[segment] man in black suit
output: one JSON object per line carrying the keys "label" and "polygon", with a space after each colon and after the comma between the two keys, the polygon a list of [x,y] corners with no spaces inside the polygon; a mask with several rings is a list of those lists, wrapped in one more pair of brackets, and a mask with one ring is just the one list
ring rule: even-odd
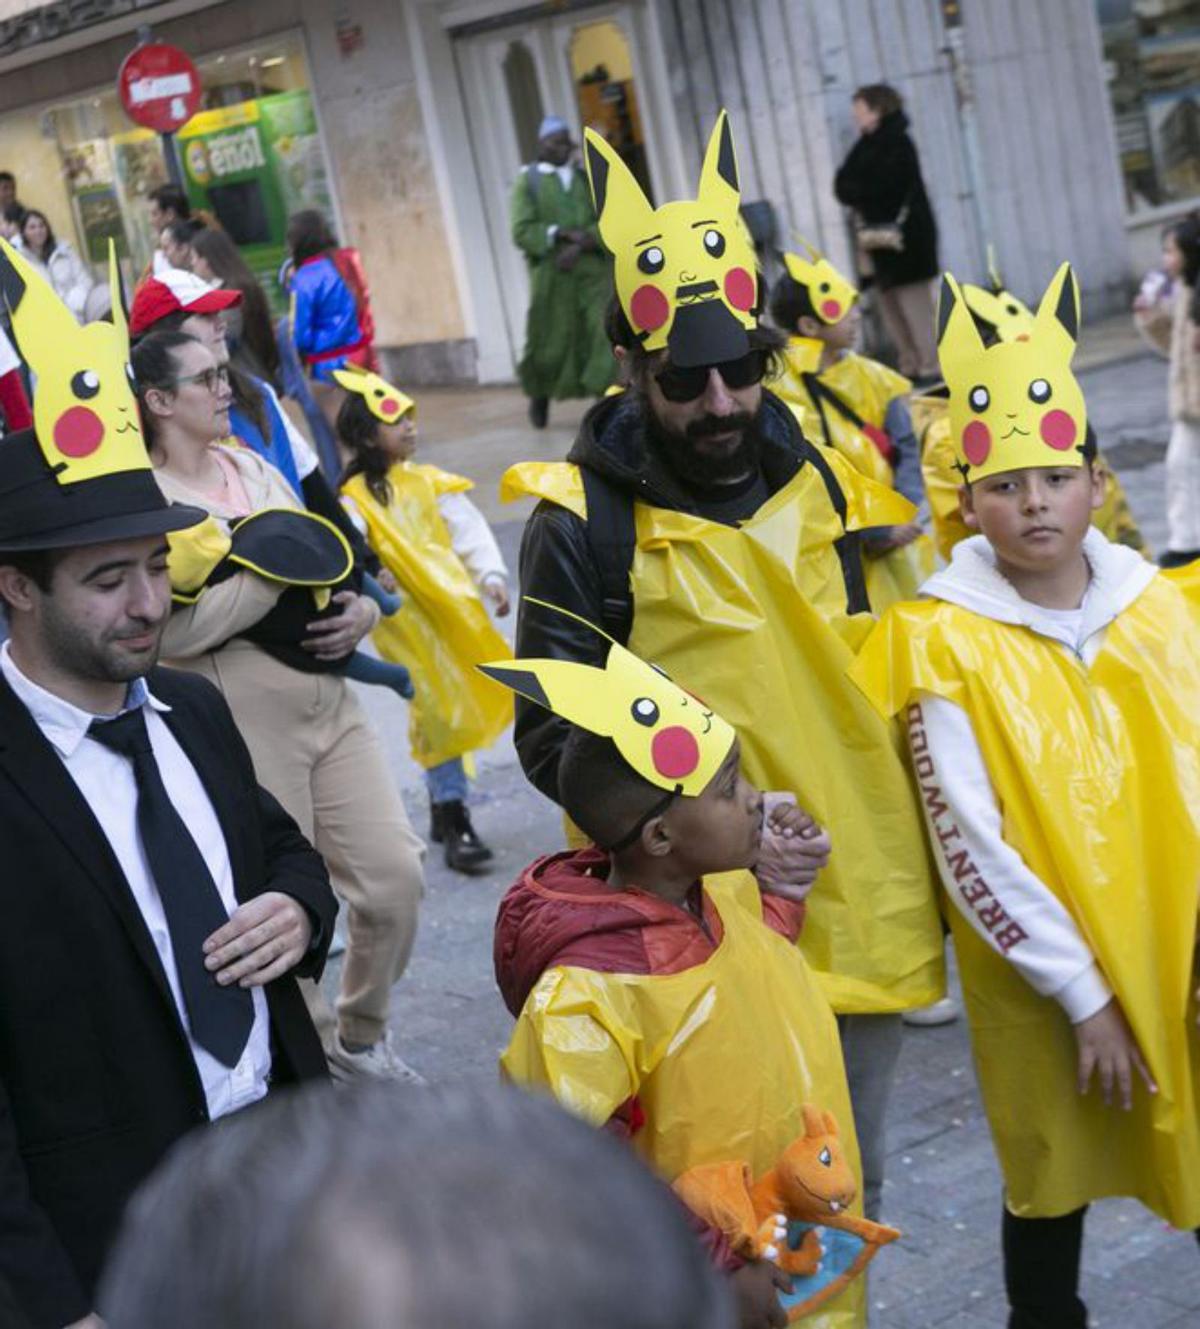
{"label": "man in black suit", "polygon": [[[113,328],[86,328],[92,339],[58,347],[58,363],[40,368],[34,430],[11,435],[0,445],[0,596],[12,635],[0,651],[0,965],[0,1276],[35,1329],[98,1325],[93,1292],[124,1203],[173,1143],[194,1126],[252,1104],[280,1084],[325,1076],[325,1059],[293,976],[321,973],[336,908],[323,863],[273,797],[258,786],[249,756],[221,694],[202,678],[153,667],[170,606],[167,533],[200,522],[204,512],[165,503],[149,467],[126,377],[120,314]],[[33,286],[3,290],[19,321]],[[77,352],[88,359],[63,371],[62,360]]]}

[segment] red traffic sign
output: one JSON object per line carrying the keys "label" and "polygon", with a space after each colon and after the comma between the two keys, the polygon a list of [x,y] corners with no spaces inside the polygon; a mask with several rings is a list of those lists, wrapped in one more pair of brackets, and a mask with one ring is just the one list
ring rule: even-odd
{"label": "red traffic sign", "polygon": [[174,132],[181,128],[199,109],[202,91],[199,73],[189,57],[176,47],[161,43],[149,43],[138,47],[125,58],[118,75],[118,94],[125,111],[136,123],[161,133]]}

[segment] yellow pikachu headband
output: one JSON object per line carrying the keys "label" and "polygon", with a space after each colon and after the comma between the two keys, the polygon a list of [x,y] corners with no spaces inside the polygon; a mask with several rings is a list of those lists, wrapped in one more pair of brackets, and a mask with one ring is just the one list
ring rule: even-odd
{"label": "yellow pikachu headband", "polygon": [[[737,736],[730,725],[660,671],[609,638],[610,646],[603,668],[559,659],[524,659],[480,665],[481,672],[564,719],[595,734],[612,739],[625,761],[638,775],[659,788],[688,797],[700,795],[726,760]],[[529,598],[528,602],[577,618],[568,612]]]}
{"label": "yellow pikachu headband", "polygon": [[363,397],[372,415],[385,424],[394,424],[410,411],[415,414],[415,403],[412,399],[376,374],[356,366],[333,371],[333,377],[344,388]]}
{"label": "yellow pikachu headband", "polygon": [[985,328],[994,332],[996,339],[1003,341],[1024,340],[1032,332],[1034,316],[1027,306],[1006,288],[999,271],[993,246],[989,243],[987,247],[989,288],[965,283],[961,288],[964,300],[972,313]]}
{"label": "yellow pikachu headband", "polygon": [[0,291],[10,314],[15,340],[34,376],[33,415],[37,439],[46,461],[62,486],[121,472],[150,470],[129,363],[129,337],[113,242],[108,251],[113,323],[95,322],[82,327],[49,285],[8,242],[0,238]]}
{"label": "yellow pikachu headband", "polygon": [[1026,337],[986,347],[958,284],[950,274],[944,274],[938,310],[938,349],[940,365],[949,390],[949,418],[958,469],[968,483],[1008,470],[1083,465],[1087,420],[1083,393],[1070,368],[1079,329],[1079,292],[1070,264],[1063,262],[1047,287]]}
{"label": "yellow pikachu headband", "polygon": [[827,325],[834,325],[846,317],[859,295],[857,288],[836,269],[829,260],[801,237],[797,237],[808,253],[808,260],[795,253],[784,253],[783,260],[788,276],[806,291],[815,316]]}
{"label": "yellow pikachu headband", "polygon": [[695,200],[680,200],[652,207],[627,165],[602,136],[585,129],[585,159],[601,238],[615,258],[614,282],[621,306],[644,350],[668,349],[672,363],[681,367],[720,363],[744,356],[750,348],[747,333],[758,325],[758,285],[754,248],[739,214],[740,199],[736,155],[726,112],[721,110],[709,141]]}

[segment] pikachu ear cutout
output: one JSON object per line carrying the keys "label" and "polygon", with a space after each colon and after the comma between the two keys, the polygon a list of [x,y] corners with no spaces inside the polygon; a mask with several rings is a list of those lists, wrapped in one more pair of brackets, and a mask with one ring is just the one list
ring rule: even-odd
{"label": "pikachu ear cutout", "polygon": [[112,321],[123,339],[128,340],[128,308],[125,301],[123,286],[114,242],[110,237],[108,247],[108,263]]}
{"label": "pikachu ear cutout", "polygon": [[22,358],[34,366],[61,355],[65,347],[77,345],[79,324],[46,281],[35,272],[25,258],[6,240],[0,237],[0,289],[10,313],[13,333]]}
{"label": "pikachu ear cutout", "polygon": [[988,277],[993,294],[998,294],[1004,290],[1004,284],[998,265],[995,249],[992,243],[988,242],[986,248],[986,258]]}
{"label": "pikachu ear cutout", "polygon": [[482,664],[477,666],[480,672],[528,700],[547,709],[552,709],[547,695],[535,671],[492,664]]}
{"label": "pikachu ear cutout", "polygon": [[723,206],[737,208],[740,198],[740,189],[736,155],[727,112],[722,108],[710,136],[703,164],[696,201],[720,201]]}
{"label": "pikachu ear cutout", "polygon": [[351,392],[362,393],[365,389],[366,371],[357,366],[342,368],[332,370],[332,376],[338,384]]}
{"label": "pikachu ear cutout", "polygon": [[589,128],[584,131],[584,159],[601,237],[606,247],[615,253],[623,251],[651,233],[654,211],[637,181],[623,160],[603,137]]}
{"label": "pikachu ear cutout", "polygon": [[944,377],[953,390],[965,371],[986,348],[958,283],[950,273],[944,273],[939,295],[937,317],[939,363]]}
{"label": "pikachu ear cutout", "polygon": [[1069,262],[1063,262],[1051,280],[1039,304],[1034,323],[1034,336],[1038,343],[1053,348],[1067,364],[1073,357],[1080,327],[1080,303],[1078,285]]}
{"label": "pikachu ear cutout", "polygon": [[783,263],[789,277],[799,285],[807,287],[815,275],[815,260],[806,260],[799,255],[791,252],[784,252],[782,256]]}

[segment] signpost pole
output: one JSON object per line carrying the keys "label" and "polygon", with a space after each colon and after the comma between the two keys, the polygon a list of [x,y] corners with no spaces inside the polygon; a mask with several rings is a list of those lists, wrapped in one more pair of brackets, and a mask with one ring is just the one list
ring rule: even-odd
{"label": "signpost pole", "polygon": [[185,188],[180,158],[174,132],[162,132],[160,137],[167,174],[171,183],[181,189]]}

